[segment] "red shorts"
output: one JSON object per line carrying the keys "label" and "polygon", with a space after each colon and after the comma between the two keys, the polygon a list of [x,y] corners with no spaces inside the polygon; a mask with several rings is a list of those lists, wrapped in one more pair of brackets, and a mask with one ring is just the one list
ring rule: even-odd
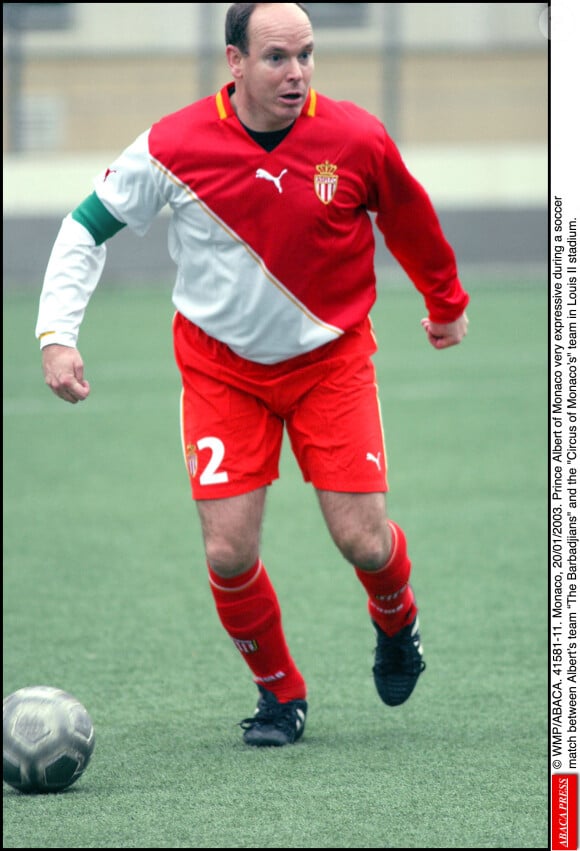
{"label": "red shorts", "polygon": [[349,492],[383,492],[388,489],[386,456],[375,370],[372,360],[376,345],[370,320],[318,349],[277,364],[267,365],[252,362],[238,356],[227,346],[207,334],[176,312],[173,326],[175,355],[182,379],[181,429],[183,449],[194,499],[222,498],[239,495],[269,484],[279,477],[279,464],[284,427],[305,481],[322,490]]}

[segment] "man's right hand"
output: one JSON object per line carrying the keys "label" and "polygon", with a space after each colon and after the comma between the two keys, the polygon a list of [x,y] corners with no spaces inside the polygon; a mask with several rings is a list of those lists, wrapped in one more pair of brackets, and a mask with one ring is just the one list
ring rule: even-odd
{"label": "man's right hand", "polygon": [[90,385],[84,378],[84,365],[78,349],[57,344],[46,345],[42,350],[42,364],[45,381],[55,395],[68,402],[74,404],[87,398],[90,392]]}

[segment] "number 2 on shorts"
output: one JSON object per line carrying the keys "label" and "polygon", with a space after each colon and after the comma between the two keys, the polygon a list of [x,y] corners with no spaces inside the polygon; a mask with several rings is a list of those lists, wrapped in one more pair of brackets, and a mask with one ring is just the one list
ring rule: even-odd
{"label": "number 2 on shorts", "polygon": [[199,481],[201,485],[210,485],[224,483],[228,481],[228,475],[226,471],[219,471],[219,467],[225,455],[225,448],[223,442],[218,438],[209,436],[199,440],[197,445],[199,450],[210,449],[211,453],[209,460],[202,472],[201,472]]}

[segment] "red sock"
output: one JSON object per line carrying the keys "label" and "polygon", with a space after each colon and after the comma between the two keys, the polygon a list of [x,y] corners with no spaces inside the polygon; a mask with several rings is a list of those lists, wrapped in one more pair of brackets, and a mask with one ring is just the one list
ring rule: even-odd
{"label": "red sock", "polygon": [[370,616],[387,635],[392,636],[413,621],[417,613],[417,607],[412,589],[408,582],[411,571],[411,563],[407,553],[406,538],[401,528],[389,520],[393,541],[391,554],[385,566],[376,572],[366,571],[355,568],[356,575],[369,595],[368,608]]}
{"label": "red sock", "polygon": [[222,624],[254,675],[255,683],[274,693],[280,702],[306,698],[306,685],[290,654],[282,627],[280,606],[273,586],[262,563],[260,559],[247,571],[235,577],[226,579],[218,575],[208,567],[210,586],[216,605],[218,615]]}

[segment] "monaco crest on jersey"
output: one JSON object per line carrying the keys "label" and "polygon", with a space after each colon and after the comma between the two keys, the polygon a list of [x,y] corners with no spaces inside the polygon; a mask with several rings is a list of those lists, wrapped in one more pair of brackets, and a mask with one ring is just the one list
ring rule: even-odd
{"label": "monaco crest on jersey", "polygon": [[323,163],[316,166],[316,174],[314,177],[314,185],[317,196],[322,203],[328,204],[332,201],[336,191],[338,182],[337,167],[335,164],[331,164],[328,160]]}

